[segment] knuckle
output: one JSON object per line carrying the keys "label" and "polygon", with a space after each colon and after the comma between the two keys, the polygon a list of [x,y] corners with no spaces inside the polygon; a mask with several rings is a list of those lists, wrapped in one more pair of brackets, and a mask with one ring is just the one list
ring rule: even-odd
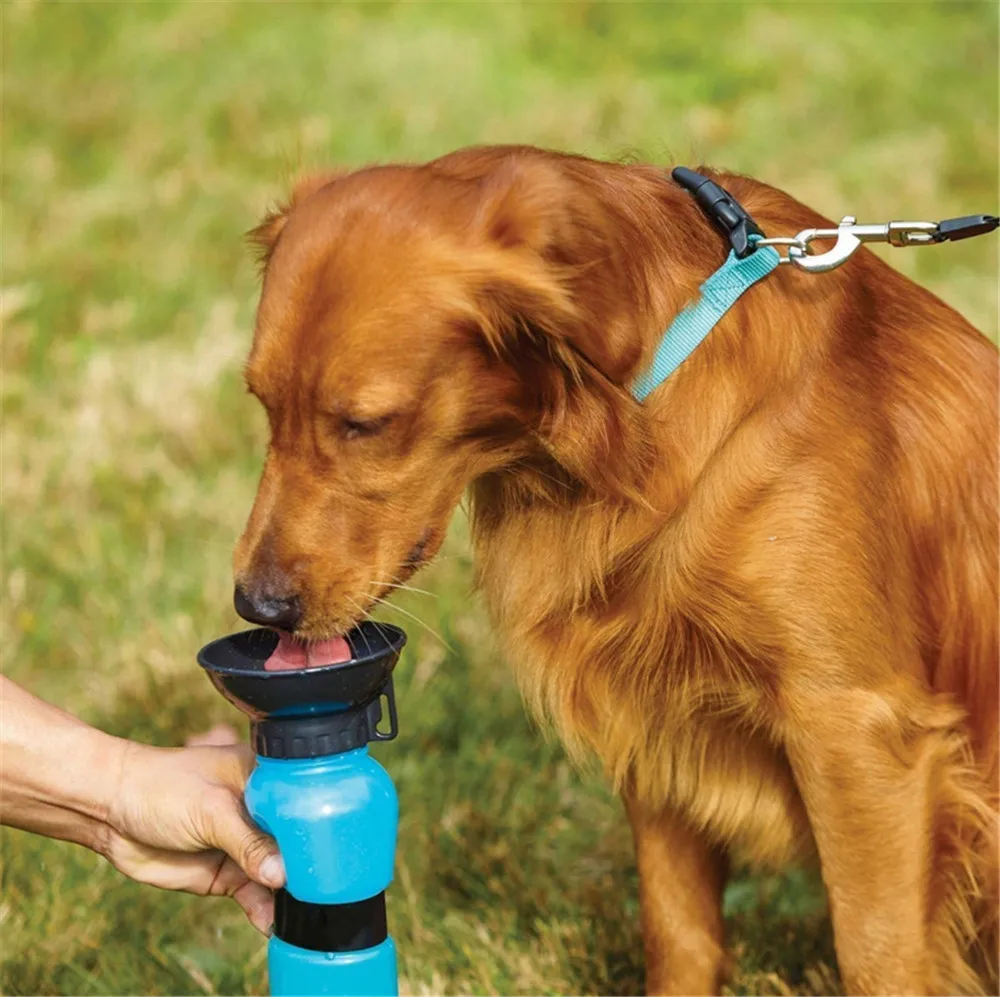
{"label": "knuckle", "polygon": [[245,785],[247,780],[255,765],[255,756],[248,746],[240,744],[221,747],[213,749],[218,755],[218,771],[220,779],[230,788],[241,791]]}
{"label": "knuckle", "polygon": [[258,832],[248,831],[241,843],[241,857],[244,867],[256,869],[274,850],[270,840]]}

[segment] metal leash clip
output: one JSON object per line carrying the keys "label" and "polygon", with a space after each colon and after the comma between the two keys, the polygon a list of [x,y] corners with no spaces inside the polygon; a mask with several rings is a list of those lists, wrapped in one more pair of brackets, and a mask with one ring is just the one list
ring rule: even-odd
{"label": "metal leash clip", "polygon": [[[857,225],[855,216],[844,216],[837,228],[812,228],[801,231],[794,238],[784,237],[754,239],[754,246],[786,246],[789,254],[780,260],[781,264],[791,263],[808,272],[819,273],[830,271],[844,263],[865,242],[883,242],[896,247],[928,244],[958,240],[986,233],[1000,226],[1000,218],[988,215],[978,215],[947,220],[939,223],[922,221],[895,221],[882,224]],[[834,246],[822,254],[810,254],[809,243],[824,239],[836,239]]]}

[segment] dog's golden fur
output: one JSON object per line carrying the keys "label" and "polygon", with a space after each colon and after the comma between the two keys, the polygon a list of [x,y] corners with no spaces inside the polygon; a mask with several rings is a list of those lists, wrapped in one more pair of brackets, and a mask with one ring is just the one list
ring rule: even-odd
{"label": "dog's golden fur", "polygon": [[[650,991],[691,993],[716,991],[725,966],[720,901],[730,854],[773,866],[817,856],[828,891],[845,986],[857,993],[947,993],[996,985],[998,670],[997,353],[954,311],[864,250],[836,272],[815,277],[784,267],[747,293],[684,365],[641,406],[627,388],[648,363],[663,330],[725,256],[725,246],[690,198],[655,167],[609,164],[522,147],[464,149],[426,165],[385,167],[311,178],[255,232],[265,256],[265,281],[247,382],[269,410],[272,440],[257,502],[235,557],[237,580],[253,596],[297,595],[306,640],[341,631],[434,553],[461,494],[471,492],[477,575],[530,707],[553,724],[573,754],[597,754],[625,799],[636,840]],[[770,234],[793,233],[825,220],[779,191],[741,176],[714,174]]]}

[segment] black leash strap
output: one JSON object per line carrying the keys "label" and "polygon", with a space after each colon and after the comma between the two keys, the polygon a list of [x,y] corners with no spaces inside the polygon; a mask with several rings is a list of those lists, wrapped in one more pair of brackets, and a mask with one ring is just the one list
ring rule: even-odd
{"label": "black leash strap", "polygon": [[985,214],[959,217],[942,221],[938,225],[933,239],[937,242],[949,241],[953,242],[980,235],[986,234],[995,230],[1000,226],[1000,217]]}

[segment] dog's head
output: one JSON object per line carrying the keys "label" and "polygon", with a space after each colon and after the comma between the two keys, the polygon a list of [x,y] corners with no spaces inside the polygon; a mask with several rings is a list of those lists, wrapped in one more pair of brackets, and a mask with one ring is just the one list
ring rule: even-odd
{"label": "dog's head", "polygon": [[541,462],[578,486],[626,494],[642,461],[643,433],[624,384],[642,358],[634,326],[647,292],[629,263],[628,236],[593,191],[585,161],[518,149],[466,150],[424,166],[378,167],[343,175],[315,177],[299,185],[287,207],[271,216],[252,234],[264,255],[263,291],[245,380],[268,414],[271,437],[258,495],[234,558],[238,610],[247,618],[317,640],[341,633],[371,608],[373,601],[435,554],[452,511],[470,480]]}

